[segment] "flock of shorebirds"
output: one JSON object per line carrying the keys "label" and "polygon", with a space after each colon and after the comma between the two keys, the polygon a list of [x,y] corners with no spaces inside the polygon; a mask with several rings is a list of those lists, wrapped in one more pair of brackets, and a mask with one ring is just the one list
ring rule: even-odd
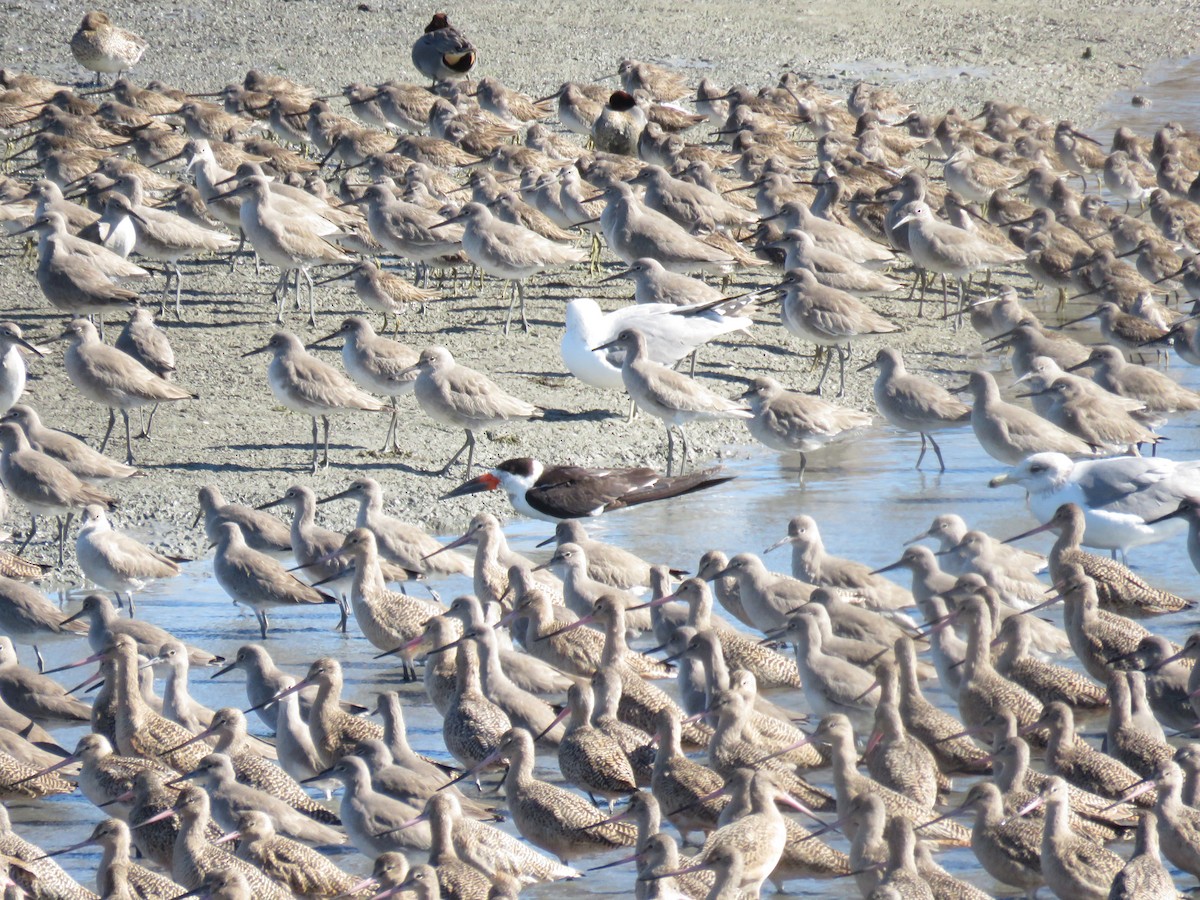
{"label": "flock of shorebirds", "polygon": [[[1083,899],[1173,900],[1188,877],[1200,877],[1199,631],[1179,647],[1150,628],[1195,606],[1123,564],[1139,545],[1182,537],[1200,570],[1200,464],[1144,455],[1171,414],[1200,409],[1200,397],[1145,362],[1170,353],[1200,365],[1200,322],[1161,300],[1200,297],[1200,134],[1170,123],[1149,138],[1118,128],[1108,152],[1076,127],[997,101],[975,116],[916,112],[889,90],[858,83],[844,101],[791,74],[772,87],[724,89],[645,62],[620,63],[621,89],[570,82],[538,100],[474,72],[478,49],[440,13],[412,46],[412,64],[431,84],[347,85],[338,99],[261,71],[208,96],[128,80],[149,42],[89,11],[69,47],[102,87],[88,92],[2,69],[0,123],[18,167],[0,178],[0,223],[9,235],[33,234],[38,286],[66,322],[64,368],[78,392],[110,413],[100,450],[46,424],[24,399],[27,357],[47,355],[16,323],[0,323],[0,484],[33,518],[19,551],[0,556],[0,863],[6,898],[514,897],[529,884],[588,876],[571,865],[619,851],[636,898],[756,898],[767,882],[847,878],[870,900],[956,900],[989,895],[937,865],[938,849],[968,845],[997,890]],[[135,593],[182,570],[177,560],[112,527],[113,485],[134,475],[132,412],[148,434],[159,403],[204,401],[174,381],[175,353],[136,289],[163,274],[162,312],[184,313],[181,262],[246,251],[280,272],[273,294],[280,323],[293,297],[317,323],[311,268],[342,265],[364,312],[312,343],[281,329],[261,348],[276,401],[312,421],[312,469],[328,464],[329,417],[355,410],[392,411],[384,449],[398,446],[402,394],[438,424],[465,432],[466,480],[448,496],[502,489],[517,513],[556,522],[553,551],[539,564],[509,548],[499,519],[482,512],[448,545],[387,514],[382,485],[362,476],[328,497],[297,483],[271,504],[249,509],[204,486],[199,507],[220,589],[255,613],[266,644],[274,611],[330,603],[425,693],[444,721],[438,760],[410,749],[401,694],[384,690],[370,710],[343,701],[340,661],[323,656],[298,680],[279,670],[262,644],[246,644],[228,661],[135,616]],[[756,554],[706,552],[692,577],[590,537],[581,519],[727,484],[719,470],[691,470],[685,426],[714,418],[742,418],[755,440],[800,459],[872,420],[819,397],[836,355],[842,392],[854,343],[870,345],[878,415],[943,458],[934,434],[967,426],[1006,471],[991,483],[1023,486],[1039,527],[998,540],[945,513],[881,570],[829,554],[813,518],[797,515],[774,547],[791,547],[791,573],[772,572]],[[595,389],[620,391],[668,432],[668,468],[589,469],[515,457],[473,476],[476,433],[553,413],[515,396],[438,345],[418,351],[376,333],[366,315],[400,318],[466,267],[511,283],[509,314],[525,323],[526,281],[552,268],[599,266],[606,247],[637,301],[609,312],[587,297],[566,306],[562,364]],[[696,353],[777,301],[786,332],[815,346],[825,365],[814,393],[759,376],[733,399],[695,379]],[[904,326],[893,297],[910,286],[917,314],[974,329],[996,358],[954,389],[910,371],[888,338]],[[103,815],[87,842],[102,848],[93,892],[53,860],[71,848],[33,846],[13,829],[7,807],[79,790]],[[32,585],[48,569],[22,557],[42,517],[54,517],[60,567],[76,513],[75,559],[96,592],[69,616]],[[1099,324],[1099,341],[1081,344],[1044,305],[990,282],[1019,267]],[[207,709],[188,694],[190,666],[244,677],[249,708]],[[96,672],[70,691],[44,671],[40,645],[86,638]],[[388,587],[469,575],[475,592],[451,601]],[[344,535],[316,524],[319,504],[358,503],[356,528]],[[370,878],[351,877],[322,849],[346,843],[375,861]],[[126,434],[125,464],[103,455],[120,411]],[[702,278],[769,273],[733,295]],[[1045,530],[1056,536],[1047,557],[1012,545]],[[921,683],[935,677],[959,715],[926,701]],[[340,340],[345,374],[308,351]],[[114,345],[103,341],[103,317],[132,311]],[[45,728],[89,726],[71,752]],[[538,778],[534,762],[556,761],[561,783]],[[809,727],[777,702],[802,698]],[[269,742],[250,734],[249,714],[274,735]],[[20,663],[17,647],[33,647],[38,670]],[[992,374],[1006,349],[1014,378]],[[266,509],[290,507],[290,527]]]}

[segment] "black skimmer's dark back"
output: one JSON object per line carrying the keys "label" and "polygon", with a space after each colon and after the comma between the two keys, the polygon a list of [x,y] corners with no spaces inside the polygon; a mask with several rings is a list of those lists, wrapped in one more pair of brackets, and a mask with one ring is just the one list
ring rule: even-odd
{"label": "black skimmer's dark back", "polygon": [[548,466],[535,459],[522,457],[506,460],[487,472],[464,483],[445,495],[442,499],[502,488],[507,493],[514,508],[524,515],[549,521],[598,516],[609,511],[660,500],[709,488],[730,480],[735,476],[719,475],[716,468],[684,475],[668,476],[648,467],[603,469],[574,466]]}

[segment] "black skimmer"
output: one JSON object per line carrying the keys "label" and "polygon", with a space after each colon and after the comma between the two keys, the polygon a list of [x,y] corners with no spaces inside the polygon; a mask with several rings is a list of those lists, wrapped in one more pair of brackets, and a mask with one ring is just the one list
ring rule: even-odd
{"label": "black skimmer", "polygon": [[548,466],[532,458],[522,457],[506,460],[487,472],[462,484],[442,497],[442,499],[503,488],[517,512],[530,517],[551,521],[597,516],[610,511],[703,490],[731,480],[734,476],[718,475],[715,468],[685,475],[666,476],[648,467],[603,469],[574,466]]}

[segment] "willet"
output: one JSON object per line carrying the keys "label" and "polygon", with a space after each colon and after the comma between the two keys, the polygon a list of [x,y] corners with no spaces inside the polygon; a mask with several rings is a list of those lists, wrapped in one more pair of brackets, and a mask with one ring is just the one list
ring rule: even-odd
{"label": "willet", "polygon": [[894,333],[901,329],[852,295],[820,283],[812,271],[805,268],[796,268],[788,271],[781,285],[783,291],[781,314],[783,326],[794,335],[817,345],[818,354],[825,347],[826,362],[815,390],[819,396],[832,360],[831,351],[837,350],[840,381],[839,396],[844,396],[845,363],[849,356],[852,342],[864,337]]}
{"label": "willet", "polygon": [[[308,722],[314,745],[322,761],[328,765],[341,759],[362,738],[383,738],[383,729],[377,724],[345,711],[341,704],[341,693],[344,681],[340,662],[330,657],[321,657],[313,662],[303,680],[284,690],[288,693],[296,693],[312,685],[318,686],[308,717]],[[281,691],[274,699],[280,699]]]}
{"label": "willet", "polygon": [[[273,355],[268,368],[268,382],[276,401],[290,410],[311,417],[313,434],[312,457],[312,472],[329,467],[329,416],[357,409],[378,413],[386,407],[360,389],[338,371],[307,352],[298,337],[288,331],[277,331],[265,345],[243,354],[242,358],[270,351]],[[317,460],[318,442],[318,417],[324,424],[324,455],[319,465]]]}
{"label": "willet", "polygon": [[1105,736],[1107,753],[1142,777],[1153,777],[1161,764],[1175,757],[1175,748],[1167,744],[1160,728],[1153,731],[1142,728],[1133,713],[1132,686],[1135,679],[1142,678],[1144,691],[1144,676],[1140,673],[1114,671],[1108,683],[1109,699],[1111,703]]}
{"label": "willet", "polygon": [[392,416],[382,450],[386,451],[390,442],[394,453],[399,449],[397,427],[398,414],[396,398],[413,390],[413,380],[396,376],[418,363],[418,353],[406,345],[377,336],[369,323],[364,317],[354,316],[344,320],[337,330],[309,345],[310,349],[336,337],[343,338],[342,357],[344,368],[364,391],[389,396],[392,409]]}
{"label": "willet", "polygon": [[[106,596],[92,593],[85,597],[80,608],[68,621],[86,618],[88,622],[87,638],[94,653],[102,653],[113,636],[117,634],[126,634],[135,640],[140,654],[148,658],[156,655],[162,646],[174,638],[169,632],[144,620],[122,619]],[[189,648],[189,661],[197,666],[210,666],[225,661],[221,657],[194,646]]]}
{"label": "willet", "polygon": [[789,520],[786,536],[773,544],[765,553],[787,544],[792,547],[792,575],[800,581],[853,593],[866,607],[878,609],[895,609],[911,606],[913,598],[911,593],[870,570],[868,566],[855,561],[837,557],[827,552],[815,520],[809,516],[798,516]]}
{"label": "willet", "polygon": [[511,283],[511,299],[503,331],[508,334],[514,308],[519,297],[521,322],[525,331],[530,329],[525,313],[525,280],[550,268],[582,262],[587,257],[583,250],[556,243],[522,226],[509,223],[494,216],[489,208],[479,203],[470,202],[463,205],[458,214],[445,220],[446,224],[463,221],[462,247],[468,257],[485,273]]}
{"label": "willet", "polygon": [[54,680],[20,665],[11,640],[6,636],[0,636],[0,697],[11,710],[33,722],[41,724],[76,724],[89,722],[90,710],[88,706],[72,697]]}
{"label": "willet", "polygon": [[86,252],[74,245],[65,220],[61,214],[51,211],[39,216],[29,230],[40,233],[37,278],[42,294],[55,309],[71,315],[102,315],[106,312],[131,309],[139,296],[133,291],[114,283],[113,277],[145,277],[146,270],[125,261],[118,255],[104,249],[108,256],[102,258],[94,251]]}
{"label": "willet", "polygon": [[723,299],[722,292],[699,279],[668,270],[655,258],[645,257],[634,260],[627,269],[601,279],[600,284],[620,278],[632,280],[634,284],[634,300],[638,305],[655,304],[669,304],[677,306],[690,306],[715,302]]}
{"label": "willet", "polygon": [[140,35],[114,25],[108,15],[101,11],[93,10],[86,13],[69,43],[72,54],[80,65],[96,74],[96,84],[101,84],[101,74],[122,74],[137,65],[149,44]]}
{"label": "willet", "polygon": [[1004,464],[1015,465],[1034,453],[1045,452],[1058,452],[1073,456],[1092,455],[1093,449],[1088,443],[1028,410],[1003,401],[994,377],[989,372],[978,370],[970,374],[968,386],[974,397],[971,413],[971,424],[982,448],[991,456]]}
{"label": "willet", "polygon": [[510,395],[485,375],[457,363],[446,347],[434,346],[423,349],[416,367],[415,395],[422,409],[429,417],[442,424],[465,430],[467,441],[437,474],[446,475],[465,450],[468,454],[466,477],[471,476],[475,443],[475,432],[517,420],[541,419],[545,411],[541,408]]}
{"label": "willet", "polygon": [[1053,422],[1093,447],[1115,453],[1134,453],[1145,442],[1155,446],[1162,439],[1134,417],[1125,407],[1125,401],[1119,399],[1114,402],[1108,396],[1098,394],[1079,382],[1058,376],[1044,390],[1032,392],[1031,396],[1046,396],[1051,402],[1046,415]]}
{"label": "willet", "polygon": [[22,502],[30,512],[32,519],[31,529],[20,550],[25,548],[36,534],[38,515],[55,515],[58,522],[58,545],[59,565],[62,566],[66,532],[75,510],[95,503],[111,509],[117,505],[116,499],[97,488],[82,481],[61,463],[49,456],[32,448],[24,432],[16,425],[10,422],[0,425],[0,480],[9,494]]}
{"label": "willet", "polygon": [[299,279],[302,274],[308,283],[310,320],[315,325],[315,304],[313,298],[313,283],[308,271],[312,266],[351,262],[350,258],[328,240],[325,227],[314,225],[310,217],[289,215],[288,207],[280,208],[283,202],[274,198],[269,181],[262,175],[251,175],[241,180],[237,187],[219,196],[225,199],[243,198],[239,213],[241,229],[263,261],[280,269],[281,273],[272,297],[278,300],[277,318],[281,323],[289,275],[295,272],[297,302],[299,302]]}
{"label": "willet", "polygon": [[250,547],[245,540],[239,526],[232,521],[219,524],[213,568],[217,582],[235,602],[245,604],[253,609],[260,627],[261,637],[265,640],[269,623],[267,611],[271,607],[337,603],[336,598],[309,586],[288,573],[277,560]]}
{"label": "willet", "polygon": [[1098,385],[1115,394],[1140,401],[1149,410],[1156,412],[1173,412],[1179,410],[1192,410],[1200,408],[1200,395],[1181,386],[1163,374],[1147,367],[1127,362],[1121,351],[1115,347],[1102,345],[1093,348],[1086,364],[1093,369],[1093,379]]}
{"label": "willet", "polygon": [[679,429],[683,455],[682,468],[691,452],[683,428],[690,421],[718,418],[752,418],[752,413],[735,402],[712,392],[682,374],[654,362],[648,358],[645,337],[635,329],[624,329],[617,337],[600,348],[621,347],[626,353],[621,372],[625,388],[636,405],[664,423],[668,438],[668,476],[672,475],[674,460],[674,429]]}
{"label": "willet", "polygon": [[1037,453],[990,481],[990,487],[1016,483],[1026,489],[1030,509],[1039,521],[1048,522],[1062,503],[1073,502],[1085,512],[1084,544],[1088,546],[1127,553],[1129,549],[1177,534],[1183,528],[1168,520],[1184,496],[1200,495],[1200,467],[1188,462],[1177,462],[1161,458],[1120,457],[1108,459],[1075,461],[1059,453]]}
{"label": "willet", "polygon": [[194,700],[188,691],[189,649],[181,642],[173,639],[165,642],[148,661],[148,665],[157,670],[156,674],[165,673],[161,710],[163,716],[184,726],[189,732],[196,733],[208,728],[213,716],[213,711]]}
{"label": "willet", "polygon": [[329,769],[329,773],[343,782],[345,789],[339,809],[339,816],[354,847],[366,855],[375,856],[399,849],[428,850],[432,844],[428,827],[398,829],[416,815],[417,811],[413,806],[399,802],[374,790],[371,783],[370,772],[364,760],[352,755],[345,755]]}
{"label": "willet", "polygon": [[282,557],[291,554],[290,532],[288,526],[270,514],[239,504],[227,503],[218,488],[212,485],[204,485],[198,491],[199,509],[193,527],[203,519],[205,534],[210,544],[214,544],[220,539],[220,525],[227,521],[238,525],[247,544],[252,548],[269,555]]}
{"label": "willet", "polygon": [[94,583],[114,593],[120,602],[123,594],[128,601],[130,617],[134,614],[133,593],[144,589],[149,581],[179,576],[181,570],[178,561],[154,551],[132,537],[113,529],[102,506],[91,504],[84,508],[76,544],[77,560],[86,577]]}
{"label": "willet", "polygon": [[967,425],[971,414],[969,408],[957,400],[944,388],[932,381],[909,373],[899,352],[886,346],[878,351],[875,361],[862,368],[875,367],[879,369],[874,388],[874,398],[880,414],[894,427],[904,431],[917,431],[921,436],[921,450],[916,464],[918,468],[926,451],[926,438],[933,447],[942,471],[946,469],[938,446],[931,432]]}
{"label": "willet", "polygon": [[823,652],[819,626],[812,617],[800,616],[790,620],[788,634],[795,637],[797,644],[797,661],[806,698],[816,714],[822,716],[838,713],[846,715],[859,724],[859,730],[866,732],[870,729],[874,711],[879,701],[876,682],[868,672],[846,661]]}
{"label": "willet", "polygon": [[86,398],[109,409],[108,426],[100,448],[103,453],[115,424],[115,410],[119,409],[125,424],[127,443],[127,464],[133,464],[132,442],[129,414],[131,409],[163,402],[198,399],[197,395],[156,375],[128,354],[102,343],[94,325],[83,319],[73,319],[62,336],[71,342],[64,356],[64,365],[71,381]]}
{"label": "willet", "polygon": [[611,251],[628,265],[634,264],[636,260],[647,257],[655,259],[667,270],[683,274],[703,273],[726,274],[736,265],[732,257],[713,248],[688,232],[667,216],[646,207],[635,197],[632,187],[623,182],[615,182],[602,193],[607,205],[600,217],[600,225]]}

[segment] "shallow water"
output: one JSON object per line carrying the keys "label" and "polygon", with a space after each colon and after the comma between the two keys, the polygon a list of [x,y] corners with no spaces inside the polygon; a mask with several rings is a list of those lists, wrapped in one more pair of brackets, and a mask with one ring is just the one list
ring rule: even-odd
{"label": "shallow water", "polygon": [[[811,455],[806,485],[798,484],[797,459],[754,447],[727,447],[725,467],[739,479],[713,491],[607,517],[593,527],[594,535],[679,567],[693,567],[700,554],[711,548],[759,553],[783,534],[788,518],[803,512],[817,519],[829,551],[880,567],[898,557],[903,541],[924,530],[937,513],[956,510],[973,526],[1003,538],[1031,526],[1019,489],[988,490],[987,480],[1003,469],[981,451],[969,429],[938,438],[949,470],[939,475],[931,453],[922,472],[913,470],[920,440],[880,425],[841,445]],[[401,685],[394,667],[372,660],[375,650],[353,630],[349,637],[335,633],[336,615],[327,608],[273,615],[274,628],[266,644],[280,666],[300,676],[317,655],[337,655],[346,670],[348,698],[366,703],[379,689],[398,688],[406,695],[410,740],[418,751],[442,757],[440,720],[418,687]],[[217,653],[231,656],[240,644],[259,639],[254,617],[239,614],[211,578],[211,563],[207,559],[188,565],[182,578],[139,596],[139,615]],[[1194,128],[1200,59],[1168,64],[1147,74],[1147,85],[1135,91],[1153,99],[1150,108],[1130,107],[1128,92],[1116,97],[1097,115],[1097,136],[1106,139],[1117,120],[1147,135],[1164,120],[1177,119]],[[51,851],[84,839],[102,813],[74,795],[11,810],[14,823],[21,834]],[[1186,596],[1197,596],[1197,578],[1180,540],[1138,549],[1131,561],[1150,582]],[[209,707],[246,705],[244,691],[235,673],[218,682],[197,671],[193,673],[192,694]],[[1165,456],[1193,460],[1200,452],[1200,416],[1175,418],[1166,428]],[[632,866],[593,874],[565,889],[572,894],[630,894]],[[986,889],[1011,894],[982,876],[969,849],[939,854],[939,863]],[[516,519],[505,529],[513,546],[525,552],[551,533],[549,524]],[[801,897],[837,897],[855,893],[853,886],[842,883],[791,883],[790,890]],[[61,858],[66,868],[89,885],[99,855],[83,850]],[[1156,620],[1152,627],[1178,642],[1196,625],[1196,613]],[[84,642],[47,647],[47,661],[52,666],[86,654]],[[1168,372],[1190,388],[1200,389],[1200,372],[1176,360]],[[466,579],[450,579],[435,586],[447,599],[471,587]],[[366,871],[370,861],[348,850],[338,858],[349,871]],[[787,571],[790,563],[785,549],[766,558],[773,569]],[[557,778],[554,759],[540,757],[542,777]],[[72,747],[82,729],[57,731],[62,744]],[[530,897],[548,897],[564,888],[545,886],[527,891]],[[931,684],[925,690],[934,701],[950,706],[947,698]],[[915,354],[909,367],[922,372],[931,363]],[[580,868],[618,857],[613,854],[580,863]],[[1041,538],[1028,545],[1045,551],[1050,541]]]}

